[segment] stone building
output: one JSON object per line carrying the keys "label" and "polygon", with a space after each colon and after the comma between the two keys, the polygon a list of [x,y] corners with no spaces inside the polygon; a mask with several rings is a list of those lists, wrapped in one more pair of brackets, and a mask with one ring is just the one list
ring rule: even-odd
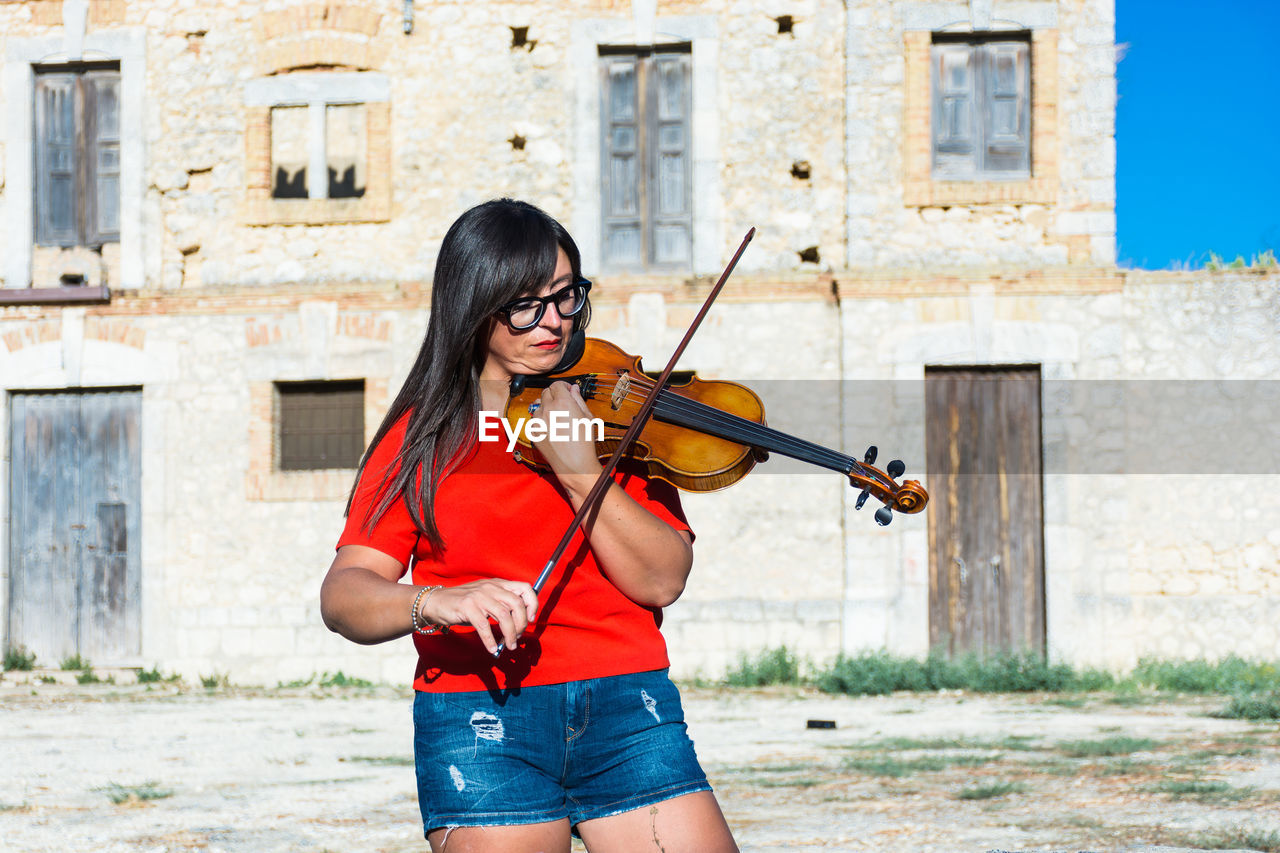
{"label": "stone building", "polygon": [[1280,615],[1274,403],[1265,381],[1280,367],[1280,278],[1273,273],[1131,273],[1115,267],[1115,53],[1112,0],[582,0],[497,3],[454,0],[275,0],[197,4],[188,0],[5,0],[0,3],[0,277],[0,408],[3,636],[52,662],[76,652],[100,665],[137,665],[265,683],[329,670],[400,682],[411,670],[407,643],[357,648],[323,629],[317,599],[358,454],[406,372],[425,326],[434,253],[449,223],[471,204],[505,194],[534,201],[571,227],[595,284],[593,332],[660,366],[748,227],[759,231],[681,366],[757,387],[775,427],[858,456],[874,443],[932,490],[929,510],[878,528],[841,475],[774,458],[733,489],[685,500],[700,541],[694,578],[664,624],[678,674],[718,675],[743,652],[784,644],[819,662],[841,651],[1042,649],[1059,661],[1125,667],[1141,656],[1276,656]]}

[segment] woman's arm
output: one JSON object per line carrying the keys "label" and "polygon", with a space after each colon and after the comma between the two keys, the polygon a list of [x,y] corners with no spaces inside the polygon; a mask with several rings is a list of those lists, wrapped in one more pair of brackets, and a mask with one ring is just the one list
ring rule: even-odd
{"label": "woman's arm", "polygon": [[[687,531],[677,531],[637,502],[615,482],[606,491],[597,511],[584,522],[585,531],[598,561],[612,582],[631,599],[642,605],[663,607],[675,602],[683,591],[692,566],[692,540]],[[593,441],[552,441],[548,439],[537,444],[537,448],[547,460],[570,499],[575,511],[580,508],[602,470]],[[559,409],[576,418],[591,418],[577,386],[556,382],[544,392],[538,416]]]}
{"label": "woman's arm", "polygon": [[[404,574],[404,564],[375,549],[358,545],[343,545],[338,551],[321,587],[321,613],[327,627],[354,642],[373,645],[401,637],[412,632],[412,608],[422,587],[399,583],[398,579]],[[490,617],[496,621],[505,645],[514,649],[519,638],[536,614],[537,597],[528,583],[498,579],[490,579],[439,589],[418,599],[420,624],[449,625],[471,624],[492,654],[498,648]]]}

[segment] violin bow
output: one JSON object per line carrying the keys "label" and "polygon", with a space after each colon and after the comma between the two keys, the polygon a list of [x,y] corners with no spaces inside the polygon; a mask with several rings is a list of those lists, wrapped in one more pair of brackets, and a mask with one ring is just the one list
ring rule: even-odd
{"label": "violin bow", "polygon": [[650,390],[623,436],[544,567],[532,586],[535,593],[540,592],[562,557],[574,535],[581,527],[586,517],[601,499],[612,480],[612,475],[624,453],[638,435],[649,418],[659,392],[665,387],[678,361],[756,232],[753,226],[747,233],[713,288],[662,372]]}

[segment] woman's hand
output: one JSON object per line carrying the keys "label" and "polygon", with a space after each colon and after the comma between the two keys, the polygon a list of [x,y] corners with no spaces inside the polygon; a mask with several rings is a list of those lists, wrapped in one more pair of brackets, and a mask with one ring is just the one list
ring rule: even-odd
{"label": "woman's hand", "polygon": [[[603,467],[599,461],[591,423],[593,416],[587,406],[577,385],[564,382],[555,382],[542,392],[538,409],[530,418],[541,420],[547,424],[546,437],[534,444],[562,484],[571,491],[588,491],[593,486]],[[564,418],[553,419],[555,412],[564,412],[568,417],[567,423]]]}
{"label": "woman's hand", "polygon": [[[584,530],[600,565],[611,582],[632,600],[645,606],[664,607],[674,602],[682,593],[692,565],[691,539],[685,531],[677,531],[639,504],[615,482],[603,493],[596,511],[584,523]],[[564,489],[575,512],[580,508],[594,486],[602,470],[589,424],[581,423],[575,439],[572,429],[569,436],[548,437],[535,444]],[[572,422],[593,419],[577,385],[556,381],[543,392],[540,405],[534,416],[553,426],[553,412],[566,412]]]}
{"label": "woman's hand", "polygon": [[537,614],[537,597],[529,583],[499,579],[487,579],[451,587],[441,587],[429,595],[419,595],[421,587],[397,582],[406,572],[404,564],[373,548],[348,544],[339,549],[321,587],[321,612],[326,625],[332,630],[353,641],[364,644],[380,643],[410,634],[413,628],[412,608],[419,607],[418,622],[440,625],[473,625],[491,653],[497,650],[494,628],[489,621],[493,617],[506,647],[512,648]]}
{"label": "woman's hand", "polygon": [[500,650],[490,619],[494,621],[502,636],[502,644],[509,649],[515,648],[519,638],[534,619],[537,611],[537,596],[529,583],[500,579],[485,579],[456,586],[439,588],[424,598],[419,607],[420,622],[442,626],[456,626],[469,625],[475,628],[480,639],[491,654],[498,654]]}

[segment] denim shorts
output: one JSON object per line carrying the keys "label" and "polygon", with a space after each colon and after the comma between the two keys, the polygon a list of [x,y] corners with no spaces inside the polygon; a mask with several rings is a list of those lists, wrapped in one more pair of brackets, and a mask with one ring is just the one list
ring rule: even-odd
{"label": "denim shorts", "polygon": [[417,786],[425,833],[440,827],[517,825],[569,819],[571,827],[582,821],[614,815],[693,792],[711,791],[688,736],[678,691],[663,670],[525,688],[508,692],[416,693],[413,709]]}

